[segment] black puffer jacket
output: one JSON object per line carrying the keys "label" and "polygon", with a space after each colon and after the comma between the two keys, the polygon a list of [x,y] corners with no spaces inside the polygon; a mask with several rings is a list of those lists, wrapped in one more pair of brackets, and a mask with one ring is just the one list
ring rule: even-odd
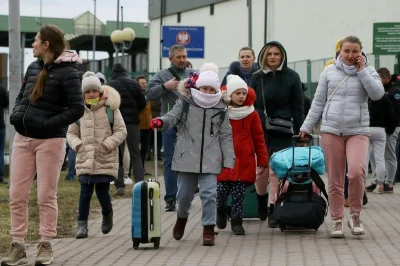
{"label": "black puffer jacket", "polygon": [[[258,63],[261,69],[252,75],[250,85],[256,92],[257,98],[254,107],[259,114],[265,130],[264,105],[262,95],[262,87],[264,90],[265,101],[267,114],[272,118],[279,118],[287,120],[293,120],[294,132],[297,135],[304,120],[304,105],[302,85],[298,73],[287,67],[287,52],[279,42],[273,41],[264,46],[261,50],[258,56]],[[268,149],[274,152],[292,146],[292,136],[274,132],[270,132],[265,135]],[[266,68],[263,60],[267,47],[272,45],[279,47],[284,56],[280,67],[275,73]]]}
{"label": "black puffer jacket", "polygon": [[119,93],[121,97],[121,101],[120,110],[124,120],[125,124],[139,124],[139,112],[146,107],[146,99],[144,95],[138,82],[135,80],[129,77],[127,70],[120,64],[115,64],[112,70],[112,80],[106,84],[116,89]]}
{"label": "black puffer jacket", "polygon": [[9,102],[9,97],[6,88],[4,87],[0,84],[0,129],[3,128],[5,128],[4,115],[4,109],[8,108]]}
{"label": "black puffer jacket", "polygon": [[396,127],[400,127],[400,81],[394,80],[396,81],[393,81],[385,87],[385,90],[387,94],[393,105],[393,107],[396,113]]}
{"label": "black puffer jacket", "polygon": [[62,61],[58,63],[54,63],[48,66],[48,79],[45,81],[42,95],[34,104],[30,99],[30,95],[37,79],[38,75],[44,67],[43,61],[39,59],[30,64],[25,75],[23,84],[19,93],[12,113],[10,117],[10,121],[18,133],[24,136],[40,139],[57,138],[65,138],[68,126],[81,118],[84,112],[84,104],[81,87],[81,79],[76,62],[68,62]]}
{"label": "black puffer jacket", "polygon": [[385,128],[387,134],[392,135],[396,127],[396,114],[392,103],[387,94],[385,94],[381,99],[377,101],[372,101],[369,97],[368,102],[370,121],[370,127],[380,127]]}

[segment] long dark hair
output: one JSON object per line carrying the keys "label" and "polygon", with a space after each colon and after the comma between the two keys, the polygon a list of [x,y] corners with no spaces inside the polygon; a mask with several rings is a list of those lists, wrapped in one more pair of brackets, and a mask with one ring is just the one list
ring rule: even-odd
{"label": "long dark hair", "polygon": [[[69,48],[68,44],[64,37],[64,33],[57,27],[53,25],[44,25],[39,31],[39,36],[43,44],[47,40],[49,43],[49,50],[54,53],[53,61],[59,57],[65,50]],[[33,89],[31,93],[30,98],[32,102],[36,102],[36,100],[42,96],[44,84],[48,77],[48,71],[51,66],[52,62],[45,64],[43,69],[39,74],[37,80]]]}

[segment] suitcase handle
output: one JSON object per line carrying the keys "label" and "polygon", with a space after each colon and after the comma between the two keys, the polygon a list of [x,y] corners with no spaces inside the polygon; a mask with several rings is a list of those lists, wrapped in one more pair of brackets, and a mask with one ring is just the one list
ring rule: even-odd
{"label": "suitcase handle", "polygon": [[[158,152],[157,135],[158,129],[155,127],[154,128],[154,169],[154,177],[156,182],[158,182],[158,164],[157,166],[158,160]],[[157,123],[157,122],[154,122],[154,124],[156,127]]]}
{"label": "suitcase handle", "polygon": [[294,163],[295,153],[295,148],[298,143],[302,142],[307,144],[309,148],[309,159],[308,164],[310,169],[308,170],[311,171],[311,147],[312,135],[308,134],[306,134],[305,139],[301,138],[300,135],[293,135],[292,138],[292,169],[296,168],[295,167]]}

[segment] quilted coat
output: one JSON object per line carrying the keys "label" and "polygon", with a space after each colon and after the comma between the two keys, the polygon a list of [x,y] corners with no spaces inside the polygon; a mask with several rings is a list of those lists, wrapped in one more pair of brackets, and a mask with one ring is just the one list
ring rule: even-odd
{"label": "quilted coat", "polygon": [[[69,126],[67,134],[67,139],[68,143],[73,150],[77,151],[76,166],[77,175],[107,175],[117,177],[119,164],[118,153],[118,146],[126,139],[127,133],[126,127],[120,111],[118,110],[121,101],[119,93],[110,86],[103,86],[108,96],[105,100],[101,100],[99,104],[90,106],[86,105],[83,117],[79,120],[81,125],[74,123]],[[106,106],[109,106],[114,112],[113,128],[111,128],[111,124],[107,115]],[[78,152],[76,148],[80,145]]]}
{"label": "quilted coat", "polygon": [[[256,179],[256,166],[261,166],[268,167],[268,157],[267,150],[264,139],[264,134],[258,113],[255,110],[245,117],[239,120],[230,119],[230,124],[232,128],[232,133],[234,148],[234,150],[236,157],[233,176],[228,174],[227,172],[223,170],[220,175],[216,176],[218,181],[237,181],[250,183],[254,183]],[[253,89],[249,88],[247,98],[245,103],[248,102],[249,106],[253,106],[256,96]],[[231,108],[228,111],[228,115],[232,109]]]}
{"label": "quilted coat", "polygon": [[335,63],[326,67],[320,77],[318,85],[311,108],[300,130],[311,133],[314,126],[322,119],[321,132],[343,136],[360,135],[365,135],[369,134],[369,127],[370,120],[368,108],[368,96],[374,101],[380,100],[384,95],[384,89],[380,77],[376,71],[372,66],[366,66],[363,70],[358,72],[354,75],[350,75],[348,79],[339,87],[328,103],[327,100],[334,90],[347,75],[339,64]]}

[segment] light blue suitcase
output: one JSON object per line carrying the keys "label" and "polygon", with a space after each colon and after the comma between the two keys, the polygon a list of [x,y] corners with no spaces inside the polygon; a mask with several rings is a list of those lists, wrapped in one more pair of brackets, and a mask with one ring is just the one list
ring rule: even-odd
{"label": "light blue suitcase", "polygon": [[132,203],[132,216],[131,218],[132,222],[131,227],[133,246],[134,250],[138,249],[140,243],[153,243],[155,249],[158,249],[160,245],[161,231],[161,212],[160,189],[160,183],[158,182],[157,155],[157,130],[154,130],[155,137],[154,141],[155,149],[154,148],[155,156],[155,180],[146,180],[136,183],[133,188]]}

